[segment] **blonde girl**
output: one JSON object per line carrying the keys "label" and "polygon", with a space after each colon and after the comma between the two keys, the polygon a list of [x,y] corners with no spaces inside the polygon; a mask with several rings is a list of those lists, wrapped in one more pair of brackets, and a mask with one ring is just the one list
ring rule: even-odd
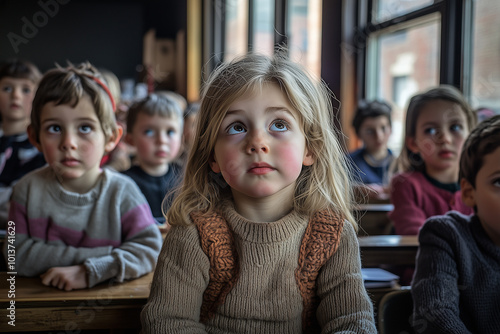
{"label": "blonde girl", "polygon": [[405,130],[404,148],[396,162],[398,174],[393,177],[391,183],[391,200],[394,205],[394,209],[389,215],[394,224],[396,234],[405,235],[416,235],[428,217],[443,214],[451,210],[456,210],[465,214],[471,214],[472,210],[461,201],[458,180],[460,152],[468,134],[476,125],[476,116],[458,89],[447,85],[441,85],[411,98],[407,112]]}
{"label": "blonde girl", "polygon": [[150,298],[142,313],[143,330],[147,333],[185,332],[190,333],[287,333],[353,331],[359,333],[376,333],[371,304],[363,286],[355,223],[351,216],[352,192],[344,155],[332,126],[331,96],[324,84],[312,80],[300,66],[279,55],[273,57],[251,54],[222,65],[212,73],[204,88],[195,140],[187,162],[184,183],[167,216],[167,221],[173,226],[167,234],[153,281]]}

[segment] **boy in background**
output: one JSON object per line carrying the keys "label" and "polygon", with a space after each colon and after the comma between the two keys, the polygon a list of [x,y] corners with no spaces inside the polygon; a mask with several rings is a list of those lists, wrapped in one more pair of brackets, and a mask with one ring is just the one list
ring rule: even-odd
{"label": "boy in background", "polygon": [[500,114],[483,121],[471,132],[463,147],[460,162],[461,196],[464,203],[474,209],[474,214],[470,216],[452,210],[445,215],[430,217],[419,232],[419,249],[412,287],[412,294],[414,302],[414,326],[416,333],[500,333],[500,324],[498,317],[500,310],[500,221]]}
{"label": "boy in background", "polygon": [[1,126],[0,135],[0,229],[5,229],[7,220],[9,199],[12,192],[12,186],[23,176],[33,170],[43,166],[45,162],[43,156],[29,141],[27,133],[33,100],[41,74],[36,66],[30,62],[14,59],[0,63],[0,117]]}
{"label": "boy in background", "polygon": [[[110,169],[100,169],[101,159],[114,148],[122,134],[122,129],[116,124],[114,112],[114,101],[102,78],[95,68],[87,62],[76,67],[56,68],[45,74],[34,99],[30,125],[28,131],[30,141],[44,154],[48,166],[29,173],[14,186],[8,220],[15,222],[16,236],[16,270],[20,276],[40,276],[43,284],[66,290],[87,288],[112,278],[119,282],[139,277],[154,269],[162,240],[146,200],[136,185],[128,178]],[[8,255],[6,242],[3,254]]]}
{"label": "boy in background", "polygon": [[357,135],[363,142],[363,147],[351,153],[350,157],[355,165],[355,180],[359,182],[358,190],[362,190],[364,184],[368,189],[368,196],[372,199],[387,200],[389,197],[389,168],[394,158],[392,153],[388,146],[388,141],[392,131],[391,115],[392,109],[388,103],[383,101],[372,101],[360,100],[352,123]]}
{"label": "boy in background", "polygon": [[141,100],[134,103],[129,109],[127,119],[127,127],[126,142],[136,148],[135,165],[123,173],[131,177],[137,184],[147,199],[154,217],[160,225],[165,222],[163,212],[167,211],[173,199],[172,190],[179,184],[182,172],[182,168],[174,162],[180,151],[183,127],[183,111],[176,101],[164,94],[153,93]]}

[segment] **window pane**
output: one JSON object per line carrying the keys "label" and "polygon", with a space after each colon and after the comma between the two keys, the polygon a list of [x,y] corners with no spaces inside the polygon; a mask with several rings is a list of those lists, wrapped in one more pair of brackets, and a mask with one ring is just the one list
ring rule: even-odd
{"label": "window pane", "polygon": [[375,21],[385,21],[393,18],[419,9],[425,7],[434,3],[434,0],[379,0],[375,2],[375,15],[373,15]]}
{"label": "window pane", "polygon": [[248,25],[248,6],[246,0],[226,0],[226,9],[225,16],[226,20],[225,33],[225,40],[224,61],[230,60],[239,55],[245,54],[247,51]]}
{"label": "window pane", "polygon": [[500,20],[500,2],[497,0],[474,0],[473,45],[471,49],[473,54],[472,69],[472,89],[470,102],[474,108],[487,108],[491,109],[497,113],[500,113],[500,29],[498,29]]}
{"label": "window pane", "polygon": [[288,2],[287,23],[288,46],[291,59],[302,64],[313,74],[319,77],[321,68],[320,60],[321,46],[321,0],[291,0]]}
{"label": "window pane", "polygon": [[397,153],[401,150],[405,112],[409,98],[417,92],[422,91],[439,84],[440,22],[436,14],[434,19],[415,25],[393,32],[381,33],[369,41],[368,64],[368,78],[367,95],[369,99],[379,98],[389,102],[393,105],[392,123],[393,127],[393,134],[389,141],[389,147]]}
{"label": "window pane", "polygon": [[254,35],[253,36],[253,50],[254,52],[272,55],[274,48],[274,21],[275,5],[274,1],[268,0],[253,0],[254,11],[253,18]]}

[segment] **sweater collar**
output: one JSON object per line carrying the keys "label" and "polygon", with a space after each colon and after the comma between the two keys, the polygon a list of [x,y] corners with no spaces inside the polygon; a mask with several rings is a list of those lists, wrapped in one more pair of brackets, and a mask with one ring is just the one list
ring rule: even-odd
{"label": "sweater collar", "polygon": [[449,192],[454,193],[460,190],[460,185],[458,182],[450,183],[442,183],[428,175],[424,168],[423,173],[423,174],[428,181],[435,186],[441,189],[445,190]]}
{"label": "sweater collar", "polygon": [[48,180],[49,186],[50,191],[54,194],[56,198],[66,204],[71,205],[81,206],[86,205],[93,203],[99,198],[100,190],[106,179],[108,179],[107,173],[109,173],[105,167],[98,181],[94,187],[87,192],[83,194],[78,193],[69,191],[63,188],[63,187],[58,180],[56,175],[50,166],[46,168],[50,168],[51,176]]}
{"label": "sweater collar", "polygon": [[267,243],[280,242],[288,239],[298,233],[303,233],[308,223],[308,216],[300,215],[294,210],[275,222],[255,222],[245,218],[235,211],[234,204],[230,201],[225,201],[222,206],[223,215],[237,236],[247,241],[257,243]]}

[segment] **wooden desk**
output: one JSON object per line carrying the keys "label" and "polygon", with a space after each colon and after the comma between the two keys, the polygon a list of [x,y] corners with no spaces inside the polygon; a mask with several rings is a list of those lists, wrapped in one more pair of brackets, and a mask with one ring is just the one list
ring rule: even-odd
{"label": "wooden desk", "polygon": [[360,246],[362,266],[367,268],[370,267],[377,267],[382,264],[397,265],[414,265],[418,247],[418,236],[381,235],[375,236],[361,236],[358,238]]}
{"label": "wooden desk", "polygon": [[355,209],[354,215],[359,224],[358,236],[375,235],[385,235],[389,234],[392,227],[392,223],[388,217],[388,213],[394,209],[393,204],[387,203],[374,203],[370,204],[360,204]]}
{"label": "wooden desk", "polygon": [[[153,272],[138,279],[119,284],[106,282],[90,289],[78,290],[68,292],[42,285],[39,278],[33,278],[15,277],[15,298],[8,298],[7,274],[3,271],[0,275],[0,306],[1,310],[0,332],[66,331],[76,334],[79,330],[116,329],[140,329],[140,312],[149,295]],[[15,300],[15,327],[8,324],[9,318],[7,317],[11,300]]]}

